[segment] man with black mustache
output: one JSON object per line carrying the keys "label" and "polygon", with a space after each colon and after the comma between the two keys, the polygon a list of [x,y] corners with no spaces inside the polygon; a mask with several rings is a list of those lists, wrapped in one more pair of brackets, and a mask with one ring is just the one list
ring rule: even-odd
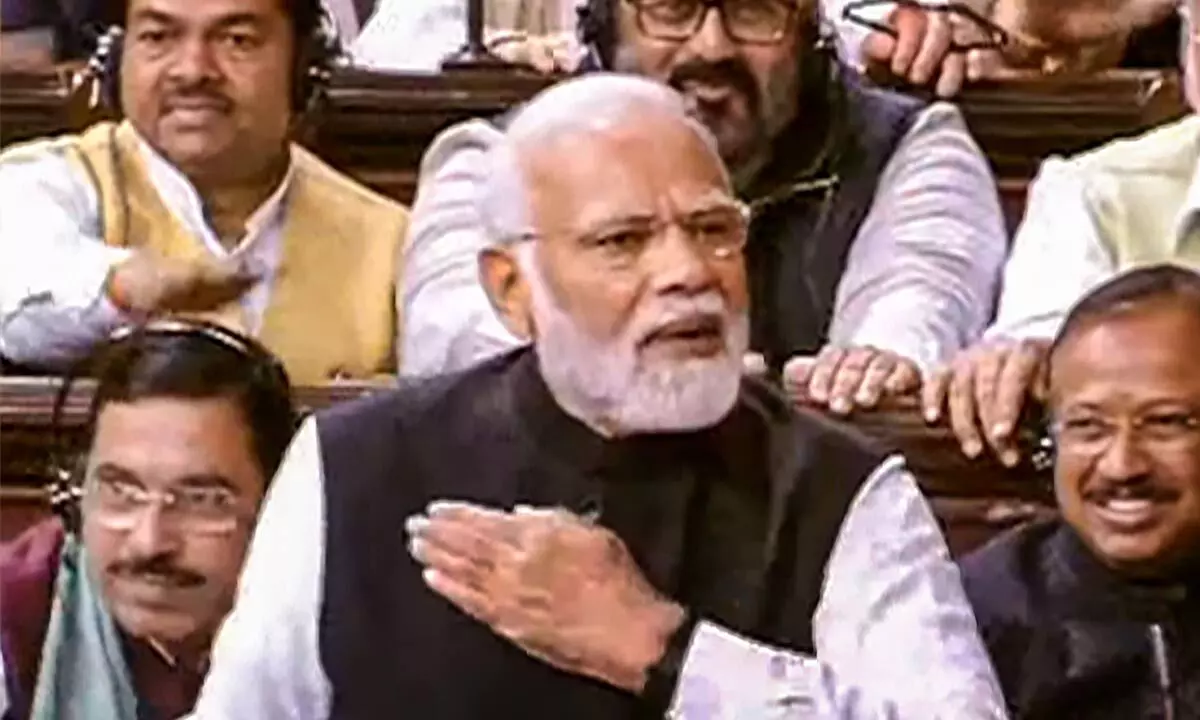
{"label": "man with black mustache", "polygon": [[39,523],[0,550],[0,589],[5,603],[0,618],[0,650],[10,703],[5,720],[170,720],[190,710],[207,669],[209,644],[233,602],[234,589],[262,498],[296,426],[287,377],[276,359],[253,341],[214,325],[161,321],[113,340],[98,354],[95,420],[80,474],[55,488],[64,518]]}
{"label": "man with black mustache", "polygon": [[260,339],[282,358],[296,381],[314,385],[340,376],[365,377],[394,370],[396,328],[394,282],[408,211],[337,172],[292,141],[293,129],[318,97],[338,52],[319,0],[111,0],[105,5],[111,25],[89,67],[91,91],[125,120],[95,124],[81,134],[39,141],[6,150],[0,159],[0,356],[16,364],[58,371],[117,327],[148,316],[174,313],[201,314]]}
{"label": "man with black mustache", "polygon": [[[915,389],[922,371],[943,360],[977,336],[989,318],[1007,240],[991,172],[955,108],[946,104],[926,104],[866,87],[856,73],[843,67],[823,38],[815,0],[764,0],[655,2],[651,0],[592,0],[579,27],[592,54],[588,65],[652,77],[675,88],[715,137],[738,193],[753,211],[747,257],[752,305],[752,349],[800,395],[840,411],[874,404],[884,392]],[[423,160],[403,282],[405,315],[402,372],[423,375],[463,367],[518,344],[488,306],[477,279],[476,254],[487,244],[477,200],[484,179],[481,158],[503,133],[493,124],[476,121],[450,128],[434,142]]]}
{"label": "man with black mustache", "polygon": [[964,582],[1014,717],[1020,720],[1127,720],[1137,718],[1177,720],[1200,717],[1200,379],[1195,362],[1200,352],[1200,274],[1176,265],[1155,265],[1130,271],[1099,286],[1074,305],[1049,352],[1049,410],[1055,450],[1055,488],[1062,520],[1027,526],[997,540],[963,560]]}

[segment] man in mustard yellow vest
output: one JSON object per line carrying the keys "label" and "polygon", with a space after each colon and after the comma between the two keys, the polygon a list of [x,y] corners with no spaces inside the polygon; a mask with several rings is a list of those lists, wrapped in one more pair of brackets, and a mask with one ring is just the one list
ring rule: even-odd
{"label": "man in mustard yellow vest", "polygon": [[[1014,240],[1006,268],[996,320],[981,342],[926,379],[924,396],[926,417],[932,421],[947,414],[964,452],[972,457],[993,450],[1005,464],[1014,465],[1021,459],[1015,442],[1018,420],[1027,395],[1043,393],[1049,345],[1072,306],[1088,292],[1124,270],[1167,262],[1200,269],[1200,118],[1194,112],[1187,117],[1133,139],[1119,140],[1071,159],[1047,159],[1029,190],[1026,214]],[[1194,19],[1200,11],[1200,0],[1188,0],[1180,6],[1185,28],[1181,57],[1186,94],[1193,110],[1200,109],[1200,78],[1197,74],[1200,46]]]}
{"label": "man in mustard yellow vest", "polygon": [[124,113],[124,122],[96,124],[83,133],[19,146],[0,154],[0,356],[19,365],[56,369],[82,355],[117,326],[154,314],[199,314],[255,336],[281,358],[297,384],[315,384],[339,377],[364,377],[394,371],[398,324],[394,287],[408,211],[338,173],[289,140],[297,118],[307,108],[336,51],[317,0],[130,0],[114,4],[114,25],[93,59],[97,93]]}

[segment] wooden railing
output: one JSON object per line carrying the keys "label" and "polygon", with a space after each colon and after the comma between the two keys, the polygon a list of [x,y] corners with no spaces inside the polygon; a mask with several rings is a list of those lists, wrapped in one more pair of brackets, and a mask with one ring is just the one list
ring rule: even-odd
{"label": "wooden railing", "polygon": [[[972,461],[961,455],[947,428],[927,426],[910,400],[900,399],[879,410],[854,416],[850,422],[885,446],[904,453],[943,522],[956,549],[967,549],[999,530],[1044,511],[1051,501],[1046,480],[1027,465],[1014,469],[1006,469],[990,459]],[[0,531],[7,538],[45,512],[40,489],[48,478],[48,463],[57,447],[79,447],[83,442],[82,432],[90,406],[91,382],[76,383],[64,403],[57,435],[52,427],[53,407],[61,382],[53,378],[9,378],[0,379]],[[380,386],[350,383],[316,388],[298,388],[297,403],[311,410],[381,391]]]}
{"label": "wooden railing", "polygon": [[[554,80],[528,73],[468,73],[433,75],[395,75],[348,71],[334,78],[325,106],[313,116],[302,139],[330,162],[376,188],[407,203],[412,197],[420,157],[435,135],[450,124],[474,117],[492,117],[518,104]],[[1132,135],[1184,113],[1177,73],[1166,71],[1116,71],[1085,78],[1019,77],[969,86],[957,100],[971,129],[992,162],[1000,179],[1019,190],[1043,157],[1055,153],[1071,153],[1093,147],[1115,137]],[[83,128],[101,115],[87,107],[86,87],[71,95],[67,72],[51,74],[0,77],[0,144]]]}
{"label": "wooden railing", "polygon": [[[1177,73],[1152,71],[1112,73],[1084,79],[1018,78],[968,87],[957,100],[972,131],[993,164],[1012,220],[1019,216],[1025,184],[1046,154],[1069,154],[1145,130],[1184,113]],[[313,118],[301,138],[331,163],[397,199],[411,201],[420,157],[436,133],[449,125],[469,118],[496,116],[529,97],[553,80],[528,74],[383,75],[354,72],[335,77],[326,106]],[[989,459],[971,462],[961,455],[946,428],[926,426],[911,401],[898,401],[880,410],[851,418],[863,431],[905,454],[946,527],[953,546],[960,551],[1002,528],[1045,510],[1049,501],[1048,482],[1026,466],[1009,471]],[[8,536],[42,512],[40,489],[53,439],[49,427],[56,380],[0,380],[0,479],[2,483],[0,533]],[[67,73],[0,77],[0,144],[84,128],[98,117],[81,92],[70,93]],[[299,390],[300,402],[317,408],[379,388],[341,385]],[[76,441],[86,409],[88,388],[80,386],[67,403],[63,419],[65,434]]]}

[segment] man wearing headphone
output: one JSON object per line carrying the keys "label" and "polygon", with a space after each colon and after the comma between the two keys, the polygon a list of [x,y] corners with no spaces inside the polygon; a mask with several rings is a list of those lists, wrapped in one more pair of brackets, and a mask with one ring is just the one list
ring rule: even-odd
{"label": "man wearing headphone", "polygon": [[1060,518],[1025,525],[1001,536],[962,561],[963,580],[1013,717],[1023,720],[1106,720],[1144,718],[1182,720],[1200,717],[1200,380],[1195,361],[1200,349],[1200,274],[1175,264],[1149,264],[1115,275],[1085,294],[1066,315],[1049,350],[1048,412],[1055,452],[1054,487]]}
{"label": "man wearing headphone", "polygon": [[6,151],[0,158],[0,354],[12,363],[60,369],[118,326],[141,317],[169,313],[199,313],[256,337],[281,358],[296,381],[312,385],[339,376],[362,377],[394,370],[396,329],[394,281],[408,211],[338,173],[290,140],[297,123],[317,99],[337,51],[318,0],[112,0],[112,29],[103,37],[89,67],[95,96],[126,117],[121,123],[100,122],[79,135],[39,141]]}
{"label": "man wearing headphone", "polygon": [[[590,51],[589,66],[647,75],[681,91],[696,116],[714,133],[739,194],[753,212],[747,258],[752,300],[752,349],[800,395],[840,411],[874,404],[884,392],[914,390],[922,372],[976,337],[989,319],[1007,238],[991,171],[954,106],[940,103],[930,105],[868,87],[840,63],[825,40],[817,0],[775,0],[655,2],[648,0],[589,0],[579,28]],[[494,124],[475,120],[446,130],[430,147],[422,163],[412,226],[407,241],[403,285],[406,324],[402,347],[402,372],[423,375],[463,367],[518,344],[498,321],[477,281],[476,256],[488,243],[476,202],[483,175],[481,158],[504,132]]]}
{"label": "man wearing headphone", "polygon": [[[36,525],[0,551],[0,592],[5,600],[0,620],[0,650],[9,704],[5,720],[168,720],[191,710],[207,668],[208,649],[215,632],[233,604],[235,585],[263,497],[297,425],[288,379],[280,363],[256,342],[213,324],[161,321],[122,334],[100,348],[86,457],[74,458],[61,447],[52,499],[62,516]],[[56,429],[65,435],[60,419],[65,393],[56,409]]]}

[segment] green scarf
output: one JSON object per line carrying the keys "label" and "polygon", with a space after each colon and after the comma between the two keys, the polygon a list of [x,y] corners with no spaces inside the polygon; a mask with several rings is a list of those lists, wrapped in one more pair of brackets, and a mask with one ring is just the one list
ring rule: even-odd
{"label": "green scarf", "polygon": [[92,581],[81,544],[73,534],[68,533],[63,546],[50,619],[41,655],[41,662],[32,705],[31,720],[137,720],[137,701],[117,629]]}

